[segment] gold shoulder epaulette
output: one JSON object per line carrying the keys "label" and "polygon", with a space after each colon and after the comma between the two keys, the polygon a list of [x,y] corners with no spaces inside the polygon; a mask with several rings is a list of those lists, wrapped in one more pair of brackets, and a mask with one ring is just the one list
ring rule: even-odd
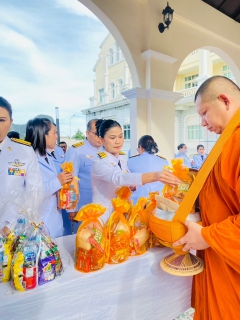
{"label": "gold shoulder epaulette", "polygon": [[139,156],[139,154],[132,156],[128,157],[131,158]]}
{"label": "gold shoulder epaulette", "polygon": [[83,140],[82,142],[79,142],[72,145],[72,147],[77,148],[84,145],[84,144]]}
{"label": "gold shoulder epaulette", "polygon": [[167,159],[161,156],[157,155],[155,156],[157,156],[165,160]]}
{"label": "gold shoulder epaulette", "polygon": [[15,138],[11,138],[12,141],[14,142],[28,146],[31,146],[31,143],[27,141],[20,139]]}
{"label": "gold shoulder epaulette", "polygon": [[98,155],[102,160],[104,158],[108,156],[107,155],[105,152],[99,152]]}
{"label": "gold shoulder epaulette", "polygon": [[120,151],[119,154],[120,155],[126,155],[124,152]]}
{"label": "gold shoulder epaulette", "polygon": [[199,155],[197,154],[199,153],[195,154],[193,155]]}

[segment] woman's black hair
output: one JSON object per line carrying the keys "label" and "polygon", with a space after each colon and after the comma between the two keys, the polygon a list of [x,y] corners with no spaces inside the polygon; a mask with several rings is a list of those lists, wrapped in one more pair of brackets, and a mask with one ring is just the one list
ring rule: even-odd
{"label": "woman's black hair", "polygon": [[108,130],[114,127],[118,127],[117,126],[121,128],[121,126],[117,121],[110,119],[105,120],[101,119],[98,119],[96,122],[96,131],[98,136],[104,138],[105,135]]}
{"label": "woman's black hair", "polygon": [[7,100],[2,97],[0,97],[0,107],[1,107],[7,110],[8,114],[9,112],[10,119],[12,119],[12,109],[11,105]]}
{"label": "woman's black hair", "polygon": [[52,123],[49,119],[45,118],[36,118],[28,121],[26,128],[26,136],[25,140],[30,142],[34,150],[34,151],[38,151],[38,153],[42,156],[46,155],[46,139],[45,135],[47,135],[51,128]]}
{"label": "woman's black hair", "polygon": [[153,136],[147,135],[145,135],[141,137],[138,142],[138,146],[141,146],[144,150],[150,154],[154,154],[158,152],[158,147],[156,143],[152,137]]}
{"label": "woman's black hair", "polygon": [[177,148],[178,150],[182,149],[185,145],[183,142],[182,144],[180,144]]}

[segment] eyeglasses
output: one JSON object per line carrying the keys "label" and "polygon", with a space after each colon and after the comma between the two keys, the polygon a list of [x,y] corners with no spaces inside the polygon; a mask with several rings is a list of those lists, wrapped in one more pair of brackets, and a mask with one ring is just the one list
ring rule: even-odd
{"label": "eyeglasses", "polygon": [[87,130],[92,133],[96,136],[98,136],[97,133],[90,130]]}

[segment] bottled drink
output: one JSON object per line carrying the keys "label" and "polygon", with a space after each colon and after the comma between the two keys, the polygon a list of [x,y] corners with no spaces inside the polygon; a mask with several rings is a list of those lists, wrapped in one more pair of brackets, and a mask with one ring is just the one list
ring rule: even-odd
{"label": "bottled drink", "polygon": [[26,290],[34,289],[37,285],[37,256],[39,247],[38,246],[36,241],[36,237],[32,237],[28,239],[28,240],[24,245],[24,251],[23,249],[24,255],[23,276],[23,283],[25,287]]}

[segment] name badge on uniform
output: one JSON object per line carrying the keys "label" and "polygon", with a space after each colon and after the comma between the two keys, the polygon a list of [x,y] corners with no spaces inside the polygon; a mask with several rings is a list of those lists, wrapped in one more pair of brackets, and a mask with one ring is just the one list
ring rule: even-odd
{"label": "name badge on uniform", "polygon": [[21,163],[19,159],[15,159],[14,162],[9,162],[8,173],[8,175],[21,176],[26,176],[26,169],[20,168],[21,167],[25,165],[25,163]]}

